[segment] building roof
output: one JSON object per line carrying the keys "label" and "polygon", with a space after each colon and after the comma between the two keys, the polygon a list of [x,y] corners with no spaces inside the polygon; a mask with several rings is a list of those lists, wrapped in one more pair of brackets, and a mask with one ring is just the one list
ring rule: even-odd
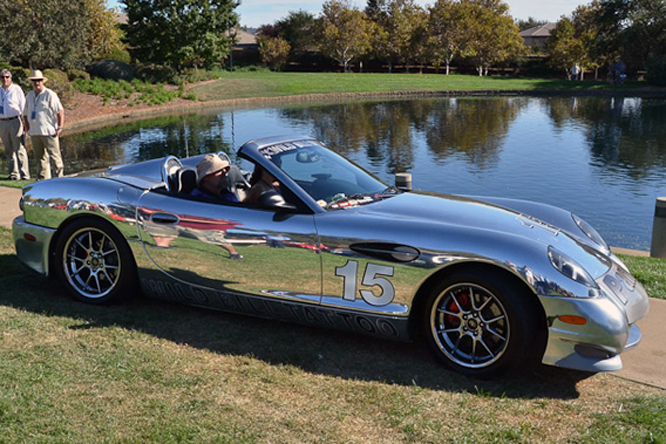
{"label": "building roof", "polygon": [[253,45],[257,44],[255,35],[241,29],[233,29],[231,33],[236,32],[237,45]]}
{"label": "building roof", "polygon": [[123,25],[128,23],[128,15],[129,14],[125,13],[118,12],[114,14],[115,18],[116,24]]}
{"label": "building roof", "polygon": [[519,33],[523,38],[528,37],[541,37],[545,38],[549,37],[551,33],[556,26],[556,23],[552,22],[551,23],[547,23],[543,25],[527,29]]}

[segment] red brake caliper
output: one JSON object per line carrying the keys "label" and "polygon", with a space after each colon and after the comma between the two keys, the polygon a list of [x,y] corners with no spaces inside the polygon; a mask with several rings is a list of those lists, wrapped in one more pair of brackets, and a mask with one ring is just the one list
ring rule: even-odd
{"label": "red brake caliper", "polygon": [[[469,296],[465,293],[457,295],[457,299],[458,303],[452,298],[451,302],[447,308],[447,311],[454,313],[459,313],[460,309],[459,307],[466,308],[469,304]],[[448,314],[447,317],[447,322],[454,325],[450,326],[458,326],[459,322],[459,318],[453,315]]]}

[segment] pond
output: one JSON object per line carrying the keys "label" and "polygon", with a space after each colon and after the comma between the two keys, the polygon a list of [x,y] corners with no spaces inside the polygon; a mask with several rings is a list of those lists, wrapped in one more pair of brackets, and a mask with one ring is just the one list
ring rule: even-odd
{"label": "pond", "polygon": [[119,163],[130,163],[171,154],[182,156],[222,150],[232,154],[245,141],[266,136],[292,134],[313,136],[389,183],[393,183],[395,172],[412,172],[414,189],[473,195],[490,195],[539,201],[569,209],[591,222],[613,246],[649,250],[655,199],[666,194],[666,101],[658,99],[590,97],[495,97],[491,98],[443,98],[363,102],[203,112],[195,115],[173,116],[119,125],[88,133],[64,137],[62,142],[67,174]]}

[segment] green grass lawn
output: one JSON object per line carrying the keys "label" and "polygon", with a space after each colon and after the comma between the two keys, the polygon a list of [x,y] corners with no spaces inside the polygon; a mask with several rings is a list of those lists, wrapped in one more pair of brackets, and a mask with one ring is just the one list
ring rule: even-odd
{"label": "green grass lawn", "polygon": [[625,263],[632,273],[644,286],[651,297],[666,300],[666,260],[662,259],[622,255],[621,258]]}
{"label": "green grass lawn", "polygon": [[394,343],[329,331],[146,300],[139,297],[123,305],[102,307],[73,302],[57,282],[39,276],[20,264],[14,253],[10,231],[0,228],[0,405],[0,443],[144,443],[256,443],[350,443],[451,443],[611,442],[615,443],[666,442],[666,397],[662,391],[605,374],[592,375],[547,367],[493,381],[474,380],[446,371],[419,345]]}
{"label": "green grass lawn", "polygon": [[34,179],[26,180],[7,180],[3,178],[1,179],[0,180],[0,186],[2,186],[12,188],[17,188],[19,189],[26,185],[31,183],[34,182]]}
{"label": "green grass lawn", "polygon": [[208,101],[241,98],[273,97],[294,95],[358,93],[391,93],[441,91],[509,91],[514,90],[545,91],[598,90],[604,89],[629,90],[645,85],[641,83],[630,83],[620,86],[612,86],[600,81],[571,82],[563,80],[502,77],[480,77],[472,75],[398,74],[352,73],[275,73],[267,71],[249,72],[238,71],[234,72],[219,72],[220,79],[189,88],[200,100]]}

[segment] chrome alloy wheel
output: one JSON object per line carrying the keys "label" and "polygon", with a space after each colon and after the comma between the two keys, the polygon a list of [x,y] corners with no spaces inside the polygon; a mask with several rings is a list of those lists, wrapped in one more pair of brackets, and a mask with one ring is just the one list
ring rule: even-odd
{"label": "chrome alloy wheel", "polygon": [[487,367],[498,361],[506,351],[510,338],[510,327],[507,312],[500,299],[487,289],[477,284],[469,283],[455,283],[440,293],[431,307],[430,320],[431,333],[437,346],[452,362],[462,367],[473,369],[478,369]]}
{"label": "chrome alloy wheel", "polygon": [[114,241],[102,230],[91,227],[86,227],[74,232],[66,241],[63,251],[62,264],[65,276],[72,287],[83,297],[94,299],[102,298],[111,292],[118,285],[121,269],[121,262],[120,253]]}

